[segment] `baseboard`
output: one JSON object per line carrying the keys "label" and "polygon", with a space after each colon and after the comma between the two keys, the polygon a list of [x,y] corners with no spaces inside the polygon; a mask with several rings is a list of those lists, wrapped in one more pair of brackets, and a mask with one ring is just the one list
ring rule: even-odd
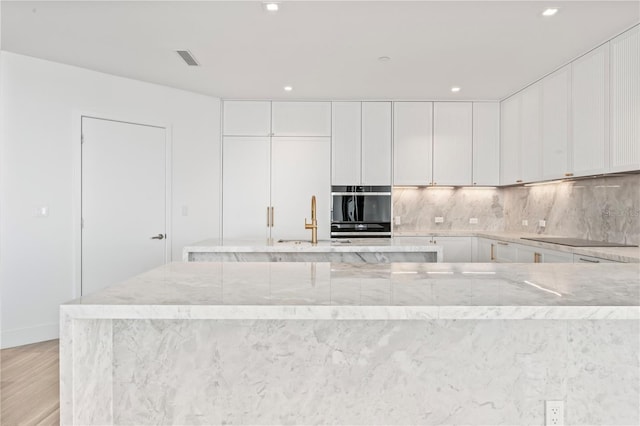
{"label": "baseboard", "polygon": [[3,330],[0,336],[0,346],[2,349],[50,340],[59,338],[59,323],[52,323],[50,324],[45,324],[24,328],[9,330]]}

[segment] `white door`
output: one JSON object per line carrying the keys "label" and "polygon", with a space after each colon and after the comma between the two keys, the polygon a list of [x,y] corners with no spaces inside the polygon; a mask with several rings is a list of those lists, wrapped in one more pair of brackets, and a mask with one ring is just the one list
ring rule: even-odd
{"label": "white door", "polygon": [[315,194],[317,202],[318,239],[328,239],[330,234],[330,194],[331,182],[330,151],[331,145],[330,138],[322,137],[295,138],[289,137],[282,138],[272,138],[271,201],[274,210],[271,236],[275,239],[301,239],[311,241],[311,230],[305,230],[305,217],[307,222],[311,222],[311,197]]}
{"label": "white door", "polygon": [[541,177],[541,157],[542,153],[541,134],[541,84],[537,83],[524,90],[521,94],[521,148],[520,155],[521,177],[524,182],[532,182],[539,181]]}
{"label": "white door", "polygon": [[519,94],[506,99],[501,104],[501,117],[500,170],[500,183],[503,185],[510,185],[522,182],[521,175],[520,157],[521,137],[521,97]]}
{"label": "white door", "polygon": [[271,130],[271,101],[225,101],[223,104],[223,134],[226,136],[270,136]]}
{"label": "white door", "polygon": [[361,183],[361,102],[332,102],[332,185],[357,185]]}
{"label": "white door", "polygon": [[224,137],[223,145],[223,239],[246,239],[269,238],[270,196],[270,137]]}
{"label": "white door", "polygon": [[472,181],[472,102],[434,102],[433,139],[433,185],[470,185]]}
{"label": "white door", "polygon": [[82,122],[82,212],[83,226],[81,235],[82,241],[82,295],[86,295],[165,263],[167,259],[166,216],[166,136],[164,128],[83,117]]}
{"label": "white door", "polygon": [[433,102],[394,102],[393,126],[394,138],[394,154],[393,158],[394,164],[394,185],[427,185],[432,183],[432,135]]}
{"label": "white door", "polygon": [[362,159],[361,180],[363,185],[379,185],[384,186],[391,185],[391,174],[392,162],[391,158],[392,150],[392,117],[391,102],[362,102]]}
{"label": "white door", "polygon": [[320,136],[331,137],[331,102],[323,102],[273,101],[272,106],[271,130],[274,136]]}
{"label": "white door", "polygon": [[556,179],[564,177],[569,171],[568,153],[569,143],[569,111],[570,89],[570,78],[571,67],[568,65],[542,80],[542,108],[542,179]]}
{"label": "white door", "polygon": [[500,106],[498,102],[473,102],[473,185],[484,185],[495,186],[499,185],[500,135]]}

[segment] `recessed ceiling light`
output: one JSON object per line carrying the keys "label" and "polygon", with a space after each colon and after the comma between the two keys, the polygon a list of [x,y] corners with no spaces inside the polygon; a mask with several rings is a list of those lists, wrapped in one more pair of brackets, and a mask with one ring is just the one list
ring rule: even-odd
{"label": "recessed ceiling light", "polygon": [[558,11],[558,8],[546,8],[542,13],[543,16],[547,16],[546,17],[555,15]]}
{"label": "recessed ceiling light", "polygon": [[451,92],[458,93],[456,92],[460,92],[461,88],[459,87],[452,87],[451,90]]}
{"label": "recessed ceiling light", "polygon": [[284,90],[288,92],[289,92],[293,90],[293,87],[291,86],[284,86]]}
{"label": "recessed ceiling light", "polygon": [[387,62],[391,60],[391,58],[387,56],[382,56],[377,59],[381,62]]}
{"label": "recessed ceiling light", "polygon": [[277,12],[279,9],[279,3],[275,2],[264,2],[263,5],[266,11],[271,12]]}

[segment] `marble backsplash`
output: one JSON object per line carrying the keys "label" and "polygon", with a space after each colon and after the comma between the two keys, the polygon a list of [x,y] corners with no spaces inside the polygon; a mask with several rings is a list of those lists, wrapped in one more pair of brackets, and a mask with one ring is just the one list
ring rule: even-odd
{"label": "marble backsplash", "polygon": [[[393,195],[393,215],[395,219],[394,232],[408,232],[454,230],[483,230],[500,231],[504,230],[504,208],[503,191],[496,188],[440,188],[421,187],[417,188],[394,188]],[[443,217],[443,223],[435,223],[435,217]],[[477,224],[469,223],[471,218],[477,218]],[[399,216],[400,224],[396,224]]]}
{"label": "marble backsplash", "polygon": [[[525,187],[487,188],[393,188],[393,216],[401,222],[394,225],[394,232],[422,232],[450,230],[525,232],[640,245],[640,174],[600,177]],[[443,217],[444,223],[435,223],[435,217]],[[469,224],[470,218],[478,218],[478,224]],[[539,220],[546,220],[546,227],[539,227]],[[523,225],[523,220],[528,221],[527,225]]]}
{"label": "marble backsplash", "polygon": [[[565,236],[603,241],[634,244],[640,244],[640,174],[633,175],[601,177],[527,187],[512,187],[502,189],[504,201],[504,216],[505,232],[533,232],[541,234]],[[545,220],[547,225],[543,228],[539,226],[539,220]],[[523,225],[522,220],[527,220],[529,225]]]}

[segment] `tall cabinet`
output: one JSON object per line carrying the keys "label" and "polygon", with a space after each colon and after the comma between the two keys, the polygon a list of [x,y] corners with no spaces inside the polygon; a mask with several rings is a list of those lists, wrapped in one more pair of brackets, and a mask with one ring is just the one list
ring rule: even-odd
{"label": "tall cabinet", "polygon": [[224,101],[223,109],[223,239],[254,239],[258,238],[291,239],[309,239],[309,231],[304,229],[304,218],[310,218],[311,195],[317,195],[318,231],[319,238],[329,238],[330,228],[329,206],[330,202],[330,159],[331,105],[326,102]]}

